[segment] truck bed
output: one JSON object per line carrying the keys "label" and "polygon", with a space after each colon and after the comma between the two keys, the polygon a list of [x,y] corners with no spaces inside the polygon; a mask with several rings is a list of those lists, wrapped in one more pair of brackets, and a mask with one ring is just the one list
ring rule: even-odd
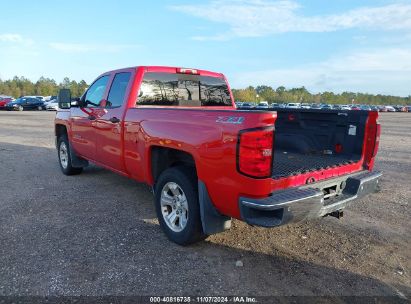
{"label": "truck bed", "polygon": [[273,167],[272,177],[275,179],[283,178],[304,173],[343,166],[357,162],[361,160],[365,127],[368,115],[367,111],[350,111],[299,109],[278,109],[277,112],[278,117],[275,124],[275,137]]}
{"label": "truck bed", "polygon": [[312,154],[305,154],[278,150],[274,152],[273,178],[276,179],[319,170],[338,167],[353,163],[359,161],[359,159],[352,159],[350,156],[342,155]]}

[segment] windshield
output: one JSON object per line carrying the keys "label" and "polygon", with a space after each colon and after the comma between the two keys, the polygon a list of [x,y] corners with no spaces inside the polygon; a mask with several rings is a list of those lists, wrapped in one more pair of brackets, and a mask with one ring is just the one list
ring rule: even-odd
{"label": "windshield", "polygon": [[168,73],[157,73],[147,72],[144,75],[139,94],[137,105],[150,105],[173,106],[186,106],[190,107],[197,106],[232,106],[232,101],[228,87],[224,79],[215,77],[195,75]]}

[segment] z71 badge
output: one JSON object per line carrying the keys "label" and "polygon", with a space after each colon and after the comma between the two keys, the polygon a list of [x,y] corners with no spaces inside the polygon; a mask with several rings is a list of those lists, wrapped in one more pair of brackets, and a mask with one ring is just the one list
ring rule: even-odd
{"label": "z71 badge", "polygon": [[219,116],[218,118],[217,116],[216,122],[219,123],[237,124],[242,124],[244,120],[244,117],[232,116]]}

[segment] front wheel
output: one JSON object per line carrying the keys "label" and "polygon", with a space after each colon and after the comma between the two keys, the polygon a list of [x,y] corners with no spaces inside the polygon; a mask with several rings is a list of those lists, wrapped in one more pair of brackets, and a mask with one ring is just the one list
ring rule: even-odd
{"label": "front wheel", "polygon": [[38,106],[37,108],[40,112],[41,111],[43,110],[42,106]]}
{"label": "front wheel", "polygon": [[159,178],[155,190],[155,203],[157,216],[161,227],[169,239],[174,242],[181,245],[188,245],[205,239],[206,235],[203,233],[199,207],[197,185],[197,178],[193,169],[182,166],[170,168],[164,171]]}
{"label": "front wheel", "polygon": [[61,136],[60,138],[59,136],[57,147],[58,151],[58,155],[60,167],[64,175],[74,175],[79,174],[82,172],[83,168],[76,168],[72,166],[68,138],[65,136]]}
{"label": "front wheel", "polygon": [[23,111],[24,109],[24,107],[20,105],[18,108],[19,111]]}

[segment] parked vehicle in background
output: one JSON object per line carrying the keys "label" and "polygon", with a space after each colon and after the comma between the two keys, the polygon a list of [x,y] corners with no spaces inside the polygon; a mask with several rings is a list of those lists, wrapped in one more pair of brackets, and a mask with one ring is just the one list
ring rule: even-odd
{"label": "parked vehicle in background", "polygon": [[244,102],[241,107],[242,108],[246,109],[250,109],[253,108],[252,104],[250,103]]}
{"label": "parked vehicle in background", "polygon": [[396,105],[398,106],[394,106],[395,110],[397,111],[395,112],[407,112],[407,108],[405,106],[401,105]]}
{"label": "parked vehicle in background", "polygon": [[290,109],[296,109],[300,108],[300,103],[288,103],[286,107]]}
{"label": "parked vehicle in background", "polygon": [[259,102],[259,103],[256,108],[264,109],[268,109],[269,107],[269,105],[267,101],[263,101]]}
{"label": "parked vehicle in background", "polygon": [[361,110],[370,111],[371,111],[371,107],[367,105],[361,105],[360,108]]}
{"label": "parked vehicle in background", "polygon": [[388,113],[389,112],[396,112],[396,109],[392,106],[385,106],[385,107]]}
{"label": "parked vehicle in background", "polygon": [[43,102],[45,102],[45,98],[44,96],[32,95],[26,95],[19,98],[35,98],[42,101]]}
{"label": "parked vehicle in background", "polygon": [[352,105],[351,108],[351,110],[356,110],[354,111],[361,110],[360,106],[354,105]]}
{"label": "parked vehicle in background", "polygon": [[373,171],[380,135],[377,112],[357,111],[340,115],[339,111],[325,111],[302,109],[278,109],[274,111],[240,111],[235,108],[228,82],[222,74],[196,69],[143,66],[107,72],[97,78],[74,107],[69,92],[62,90],[59,97],[60,107],[55,119],[55,131],[59,164],[63,173],[67,175],[79,174],[90,161],[130,178],[146,183],[153,188],[155,208],[160,226],[171,241],[184,245],[203,240],[209,235],[224,231],[230,227],[232,217],[256,226],[273,227],[327,215],[340,217],[344,208],[357,199],[376,191],[381,173]]}
{"label": "parked vehicle in background", "polygon": [[50,101],[45,103],[45,106],[46,110],[51,111],[57,111],[58,109],[58,103],[57,99],[54,99]]}
{"label": "parked vehicle in background", "polygon": [[340,110],[351,110],[351,108],[347,105],[341,105],[340,108]]}
{"label": "parked vehicle in background", "polygon": [[387,110],[385,106],[377,106],[379,112],[387,112]]}
{"label": "parked vehicle in background", "polygon": [[321,105],[316,103],[311,104],[311,107],[309,108],[314,109],[321,109]]}
{"label": "parked vehicle in background", "polygon": [[406,105],[407,111],[407,112],[411,112],[411,105],[407,106]]}
{"label": "parked vehicle in background", "polygon": [[310,109],[311,108],[309,104],[307,103],[301,103],[300,108],[305,109]]}
{"label": "parked vehicle in background", "polygon": [[239,101],[235,102],[235,104],[237,108],[241,108],[243,104],[243,102],[237,102]]}
{"label": "parked vehicle in background", "polygon": [[20,111],[27,110],[45,110],[44,102],[36,98],[26,97],[22,97],[8,103],[5,108],[7,110],[16,110]]}
{"label": "parked vehicle in background", "polygon": [[8,103],[13,101],[13,98],[11,97],[0,97],[0,109],[4,109],[5,107]]}
{"label": "parked vehicle in background", "polygon": [[57,96],[45,96],[43,100],[46,102],[57,99]]}
{"label": "parked vehicle in background", "polygon": [[322,104],[324,105],[321,105],[321,109],[324,110],[331,110],[332,109],[331,105],[326,104]]}

